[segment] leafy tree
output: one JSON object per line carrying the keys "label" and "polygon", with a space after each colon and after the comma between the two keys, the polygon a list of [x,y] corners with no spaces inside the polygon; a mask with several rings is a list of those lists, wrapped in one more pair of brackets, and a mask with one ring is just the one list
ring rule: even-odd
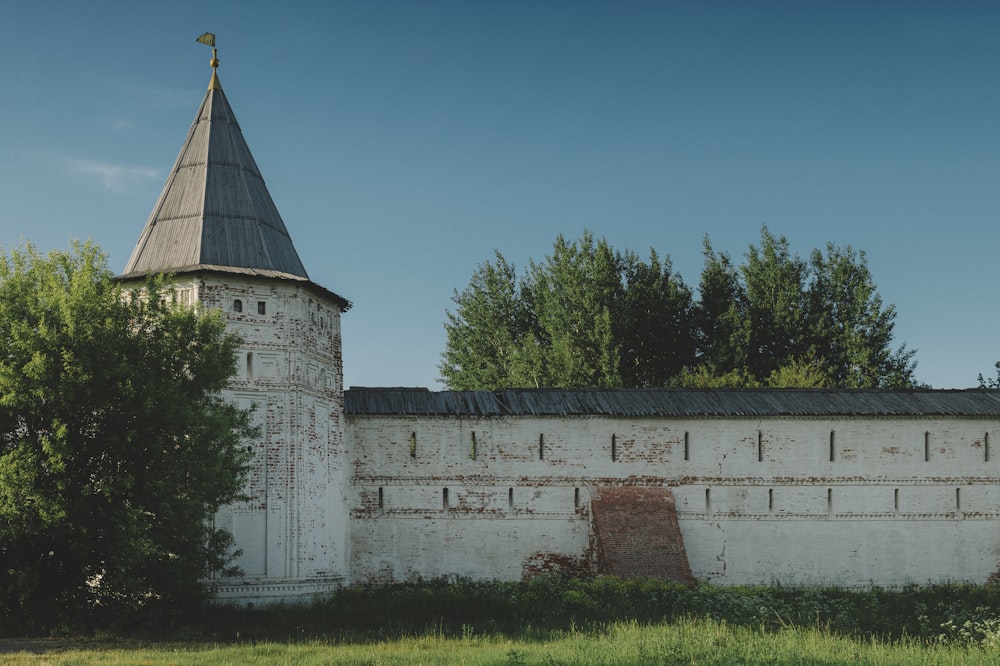
{"label": "leafy tree", "polygon": [[522,297],[514,266],[508,262],[497,252],[494,262],[480,264],[471,278],[469,286],[460,293],[456,291],[452,299],[458,307],[457,313],[448,312],[445,327],[449,343],[439,366],[444,383],[454,390],[493,390],[510,385],[526,365],[520,357],[529,352],[523,348],[529,328],[527,307]]}
{"label": "leafy tree", "polygon": [[682,380],[689,386],[716,377],[743,387],[751,377],[756,385],[819,387],[904,387],[913,386],[914,352],[903,347],[891,349],[896,308],[884,305],[862,252],[827,244],[826,251],[813,250],[808,263],[792,253],[785,237],[776,237],[763,227],[759,246],[750,245],[743,265],[736,267],[727,255],[715,252],[706,238],[705,263],[700,282],[701,299],[695,316],[700,344],[698,370],[687,374]]}
{"label": "leafy tree", "polygon": [[806,263],[791,253],[787,240],[783,237],[776,238],[763,228],[760,247],[751,244],[746,255],[746,262],[741,268],[746,297],[745,325],[749,328],[746,334],[748,340],[747,363],[749,371],[755,376],[761,378],[767,377],[784,365],[807,351],[805,312],[803,308]]}
{"label": "leafy tree", "polygon": [[743,368],[735,368],[720,374],[718,370],[713,370],[704,364],[684,370],[677,378],[675,384],[687,388],[761,388],[763,383],[751,375]]}
{"label": "leafy tree", "polygon": [[535,325],[534,331],[540,352],[542,387],[621,386],[620,364],[620,347],[615,335],[615,324],[620,314],[624,288],[622,281],[622,257],[603,239],[596,242],[589,231],[578,242],[570,243],[560,234],[555,241],[552,254],[539,264],[531,262],[524,287]]}
{"label": "leafy tree", "polygon": [[674,274],[669,258],[662,259],[651,249],[648,261],[643,263],[633,252],[624,254],[625,288],[621,310],[616,320],[620,347],[620,371],[623,385],[633,387],[653,387],[666,385],[694,361],[697,345],[693,323],[693,301],[691,293],[679,275]]}
{"label": "leafy tree", "polygon": [[994,366],[996,370],[996,376],[991,378],[985,377],[981,372],[978,376],[978,380],[979,388],[1000,389],[1000,362],[996,362]]}
{"label": "leafy tree", "polygon": [[742,374],[748,363],[749,339],[749,329],[746,325],[747,295],[738,269],[726,253],[716,253],[706,236],[704,243],[705,264],[701,276],[699,287],[700,300],[695,306],[693,315],[698,351],[698,372],[690,373],[687,381],[695,381],[693,377],[727,376],[736,369]]}
{"label": "leafy tree", "polygon": [[914,351],[901,347],[893,352],[891,348],[896,311],[893,305],[884,305],[867,264],[865,254],[850,247],[840,248],[828,243],[825,254],[817,249],[811,255],[811,282],[807,289],[805,309],[811,326],[810,349],[823,364],[832,385],[851,388],[892,387],[913,386]]}
{"label": "leafy tree", "polygon": [[619,252],[587,231],[573,243],[559,235],[549,256],[531,265],[521,280],[498,252],[495,263],[480,265],[467,288],[453,299],[458,307],[445,324],[448,340],[440,368],[443,381],[451,389],[499,389],[513,387],[663,386],[806,387],[905,387],[913,385],[913,351],[891,348],[896,308],[882,303],[863,252],[831,245],[811,253],[808,262],[792,252],[786,238],[773,235],[764,226],[759,244],[750,244],[743,264],[737,265],[727,254],[716,252],[706,237],[697,303],[668,259],[661,260],[654,250],[646,262],[632,252]]}
{"label": "leafy tree", "polygon": [[149,282],[149,297],[125,293],[114,281],[101,252],[90,243],[74,245],[72,251],[41,255],[30,245],[0,256],[0,618],[27,628],[74,621],[98,611],[116,614],[165,601],[176,608],[199,601],[207,591],[201,580],[227,565],[231,536],[211,525],[216,508],[237,498],[245,479],[247,456],[240,442],[255,434],[248,415],[218,395],[235,369],[236,338],[227,334],[220,315],[173,305],[163,283]]}
{"label": "leafy tree", "polygon": [[540,262],[533,262],[519,281],[512,265],[497,252],[495,262],[479,265],[466,289],[452,297],[457,309],[446,314],[447,344],[439,367],[444,385],[453,390],[494,390],[514,387],[661,386],[694,359],[694,337],[690,322],[691,294],[672,268],[653,251],[647,263],[633,253],[618,253],[603,239],[598,240],[587,230],[580,239],[570,242],[560,235],[554,243],[552,253]]}

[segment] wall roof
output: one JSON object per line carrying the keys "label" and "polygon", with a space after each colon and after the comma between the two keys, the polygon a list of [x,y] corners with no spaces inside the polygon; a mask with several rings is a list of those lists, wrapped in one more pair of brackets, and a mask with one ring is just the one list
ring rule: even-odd
{"label": "wall roof", "polygon": [[430,391],[424,388],[383,388],[352,387],[344,393],[347,415],[508,416],[596,415],[640,417],[764,417],[787,416],[925,416],[1000,417],[1000,390],[976,389],[972,390],[788,389],[595,389],[570,390],[550,389],[516,389],[500,391]]}

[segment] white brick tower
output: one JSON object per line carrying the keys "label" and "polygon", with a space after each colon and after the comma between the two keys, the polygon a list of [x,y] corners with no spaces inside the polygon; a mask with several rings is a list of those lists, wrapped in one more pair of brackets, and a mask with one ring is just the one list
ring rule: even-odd
{"label": "white brick tower", "polygon": [[244,603],[299,599],[330,592],[348,579],[348,514],[345,497],[344,419],[340,315],[350,307],[348,300],[310,281],[251,154],[217,76],[218,59],[213,48],[212,74],[208,90],[157,202],[120,279],[128,284],[156,273],[173,275],[180,300],[222,310],[230,328],[245,340],[226,396],[244,406],[255,405],[255,417],[263,432],[259,441],[252,443],[253,463],[247,489],[248,500],[223,508],[216,517],[217,525],[228,528],[234,535],[244,576],[220,579],[219,598]]}

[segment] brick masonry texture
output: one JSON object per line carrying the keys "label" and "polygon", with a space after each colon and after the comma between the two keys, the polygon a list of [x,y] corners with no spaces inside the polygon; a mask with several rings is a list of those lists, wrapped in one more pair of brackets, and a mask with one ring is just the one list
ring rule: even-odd
{"label": "brick masonry texture", "polygon": [[[441,576],[516,579],[545,571],[600,572],[602,551],[611,537],[601,527],[602,495],[633,489],[637,495],[617,494],[627,508],[617,516],[638,551],[674,548],[678,564],[684,551],[692,578],[722,584],[891,586],[937,582],[983,583],[998,569],[1000,538],[990,526],[1000,519],[1000,459],[985,454],[985,441],[997,441],[998,423],[990,419],[943,417],[885,418],[851,417],[702,418],[538,417],[351,416],[346,419],[345,448],[349,457],[350,575],[353,583]],[[675,519],[679,538],[642,536],[639,524],[647,490],[662,497],[663,507],[654,511],[668,535]],[[645,562],[646,574],[688,579],[683,565],[659,575]],[[476,432],[476,459],[468,452],[472,432]],[[612,554],[602,566],[626,566]],[[442,493],[447,487],[449,500],[445,509]],[[416,456],[408,445],[415,436]]]}
{"label": "brick masonry texture", "polygon": [[592,501],[593,526],[596,536],[601,572],[625,578],[651,578],[693,584],[694,580],[689,566],[672,494],[668,488],[626,487],[595,488]]}
{"label": "brick masonry texture", "polygon": [[244,339],[227,397],[245,406],[255,406],[262,439],[247,444],[254,455],[245,501],[220,509],[215,523],[233,531],[244,576],[220,581],[223,599],[250,601],[294,600],[325,594],[337,586],[444,577],[515,580],[550,571],[573,575],[599,573],[730,584],[892,586],[935,582],[984,583],[997,573],[1000,552],[1000,456],[989,454],[988,441],[1000,441],[1000,424],[995,419],[948,417],[753,417],[699,418],[588,416],[417,416],[344,414],[339,306],[298,284],[248,277],[215,276],[177,285],[189,300],[224,311],[229,327]]}

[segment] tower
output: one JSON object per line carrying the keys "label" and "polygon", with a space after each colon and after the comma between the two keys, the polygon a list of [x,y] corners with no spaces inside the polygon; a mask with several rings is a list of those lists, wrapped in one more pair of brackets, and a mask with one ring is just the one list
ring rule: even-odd
{"label": "tower", "polygon": [[252,406],[262,436],[251,444],[252,466],[246,490],[247,500],[222,508],[215,517],[217,525],[231,530],[241,554],[235,561],[244,575],[218,580],[220,599],[250,602],[301,598],[330,592],[347,579],[348,520],[345,495],[343,390],[340,315],[351,306],[347,300],[310,280],[243,136],[217,75],[218,60],[213,48],[212,73],[208,89],[172,169],[120,280],[127,284],[154,274],[171,274],[179,301],[221,310],[229,329],[243,337],[236,370],[224,396],[246,408]]}

